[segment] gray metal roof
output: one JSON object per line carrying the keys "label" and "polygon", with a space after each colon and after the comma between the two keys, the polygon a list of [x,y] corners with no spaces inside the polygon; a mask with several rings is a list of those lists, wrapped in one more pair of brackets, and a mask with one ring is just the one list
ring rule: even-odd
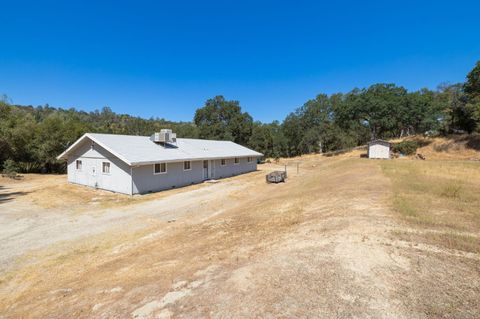
{"label": "gray metal roof", "polygon": [[150,137],[144,136],[86,133],[63,153],[57,159],[66,159],[67,155],[86,139],[89,139],[102,147],[129,165],[141,165],[162,162],[169,162],[193,160],[214,159],[241,157],[258,157],[264,155],[260,153],[230,141],[224,141],[193,139],[177,138],[177,143],[172,145],[172,147],[165,147],[150,140]]}
{"label": "gray metal roof", "polygon": [[385,140],[379,139],[374,139],[376,140],[372,140],[368,143],[369,147],[371,145],[380,144],[386,146],[390,146],[391,144],[391,143]]}

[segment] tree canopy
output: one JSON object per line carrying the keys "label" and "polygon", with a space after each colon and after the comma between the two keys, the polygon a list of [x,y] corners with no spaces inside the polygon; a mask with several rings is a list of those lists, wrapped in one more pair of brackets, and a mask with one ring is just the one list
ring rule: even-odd
{"label": "tree canopy", "polygon": [[86,132],[138,135],[149,135],[163,128],[170,128],[176,132],[178,137],[230,140],[261,152],[267,157],[294,156],[314,152],[325,152],[364,144],[374,137],[386,139],[428,132],[446,133],[480,131],[480,61],[466,76],[466,83],[440,85],[436,90],[424,89],[411,92],[400,86],[389,83],[374,84],[367,88],[356,88],[347,93],[319,94],[293,111],[281,122],[263,123],[256,121],[246,112],[242,111],[239,101],[227,100],[222,96],[215,96],[196,111],[192,122],[173,122],[160,118],[144,119],[124,114],[117,114],[107,107],[93,112],[86,112],[73,109],[52,108],[48,105],[35,107],[12,105],[6,96],[0,99],[0,168],[7,162],[9,167],[17,167],[24,172],[63,172],[66,165],[55,157]]}
{"label": "tree canopy", "polygon": [[205,106],[196,110],[194,117],[194,122],[198,129],[200,138],[206,139],[229,140],[237,143],[246,145],[252,133],[252,127],[253,121],[251,116],[247,113],[242,111],[238,101],[228,101],[222,96],[217,96],[206,101]]}

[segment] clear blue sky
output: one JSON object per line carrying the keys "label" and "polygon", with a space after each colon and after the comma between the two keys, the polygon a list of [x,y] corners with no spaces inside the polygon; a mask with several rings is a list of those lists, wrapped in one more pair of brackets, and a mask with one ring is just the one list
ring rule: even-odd
{"label": "clear blue sky", "polygon": [[201,107],[206,99],[220,94],[229,99],[239,100],[243,109],[260,121],[281,120],[291,111],[319,93],[344,92],[379,82],[392,82],[412,90],[424,87],[434,88],[441,82],[460,82],[480,57],[480,1],[216,1],[98,1],[1,1],[0,54],[0,94],[7,94],[15,104],[43,105],[48,102],[51,106],[72,107],[88,111],[107,106],[118,112],[146,117],[157,116],[172,120],[191,120],[196,108]]}

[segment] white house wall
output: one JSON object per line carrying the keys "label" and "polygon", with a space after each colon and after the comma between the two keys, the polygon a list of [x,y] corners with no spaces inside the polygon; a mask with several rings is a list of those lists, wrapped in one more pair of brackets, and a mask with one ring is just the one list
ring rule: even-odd
{"label": "white house wall", "polygon": [[223,178],[241,174],[246,172],[255,171],[257,168],[257,159],[252,157],[252,162],[248,163],[247,158],[239,158],[239,164],[234,164],[234,158],[230,158],[226,160],[226,165],[221,167],[221,160],[215,160],[215,178]]}
{"label": "white house wall", "polygon": [[[132,171],[133,181],[133,194],[140,194],[169,189],[199,183],[205,180],[204,176],[203,161],[191,161],[191,170],[185,171],[183,169],[184,162],[175,162],[167,163],[167,172],[163,174],[154,174],[154,169],[153,165],[145,165],[137,167],[133,167]],[[234,159],[227,159],[227,165],[221,166],[221,160],[213,160],[209,161],[209,177],[215,179],[228,177],[256,170],[257,166],[255,157],[252,162],[248,163],[246,158],[240,158],[239,164],[234,165]]]}
{"label": "white house wall", "polygon": [[[130,175],[130,167],[122,161],[98,145],[91,149],[91,141],[86,141],[75,150],[68,156],[67,165],[68,181],[72,183],[84,185],[126,194],[131,194],[132,186]],[[106,174],[102,173],[102,162],[110,162],[110,173]],[[82,169],[77,171],[76,167],[76,160],[82,160]],[[95,167],[95,173],[92,172]]]}
{"label": "white house wall", "polygon": [[140,194],[189,185],[203,181],[202,169],[202,162],[198,161],[193,161],[191,164],[191,170],[185,171],[183,169],[183,162],[167,163],[167,172],[162,174],[154,174],[154,165],[145,165],[137,167],[133,167],[132,171],[133,181],[133,194]]}
{"label": "white house wall", "polygon": [[[91,149],[92,142],[88,139],[68,154],[67,166],[68,182],[126,194],[140,194],[174,188],[202,182],[207,179],[204,173],[203,164],[203,160],[191,162],[191,170],[184,170],[183,161],[167,163],[167,172],[164,174],[154,174],[153,164],[131,167],[97,144]],[[256,158],[252,156],[252,161],[248,162],[246,157],[239,157],[239,164],[234,164],[234,158],[226,159],[226,165],[222,167],[220,159],[214,160],[209,160],[208,178],[216,179],[228,177],[256,170],[257,168]],[[102,162],[110,162],[110,173],[105,175],[102,171]],[[76,160],[82,160],[82,169],[77,171],[76,166]]]}

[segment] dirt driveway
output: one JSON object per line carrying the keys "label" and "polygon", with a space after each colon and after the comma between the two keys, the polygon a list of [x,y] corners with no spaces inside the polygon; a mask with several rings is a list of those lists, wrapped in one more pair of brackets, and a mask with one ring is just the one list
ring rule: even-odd
{"label": "dirt driveway", "polygon": [[[132,200],[110,207],[87,204],[86,208],[42,207],[28,195],[1,203],[0,231],[3,272],[0,277],[0,318],[32,317],[67,318],[322,318],[477,318],[480,312],[479,255],[401,240],[395,233],[409,228],[396,218],[391,209],[392,196],[390,180],[384,176],[378,162],[358,159],[327,159],[319,157],[304,157],[298,175],[293,169],[287,184],[265,185],[263,172],[256,172],[211,184],[177,190],[170,193]],[[262,166],[263,171],[274,167]]]}
{"label": "dirt driveway", "polygon": [[[35,176],[35,178],[17,182],[10,181],[3,193],[7,195],[7,190],[15,200],[10,200],[1,206],[2,212],[0,216],[0,252],[0,269],[5,269],[18,257],[31,250],[41,249],[62,241],[76,240],[101,233],[107,230],[121,232],[125,230],[132,231],[146,227],[149,223],[162,222],[173,222],[179,219],[189,222],[195,223],[205,218],[222,212],[227,203],[223,199],[251,185],[250,176],[257,176],[259,171],[246,176],[242,176],[235,179],[228,179],[221,183],[205,184],[168,192],[166,196],[158,196],[163,194],[130,197],[102,191],[97,191],[74,185],[66,185],[75,193],[89,194],[92,201],[88,203],[82,203],[87,207],[77,207],[83,205],[72,205],[61,201],[52,207],[50,196],[58,197],[63,194],[55,194],[55,188],[60,184],[65,184],[65,176]],[[38,194],[29,198],[28,194],[37,192],[46,185],[50,188],[54,188],[53,193],[46,196],[42,205],[38,205]],[[112,205],[112,198],[127,201],[125,206]]]}

